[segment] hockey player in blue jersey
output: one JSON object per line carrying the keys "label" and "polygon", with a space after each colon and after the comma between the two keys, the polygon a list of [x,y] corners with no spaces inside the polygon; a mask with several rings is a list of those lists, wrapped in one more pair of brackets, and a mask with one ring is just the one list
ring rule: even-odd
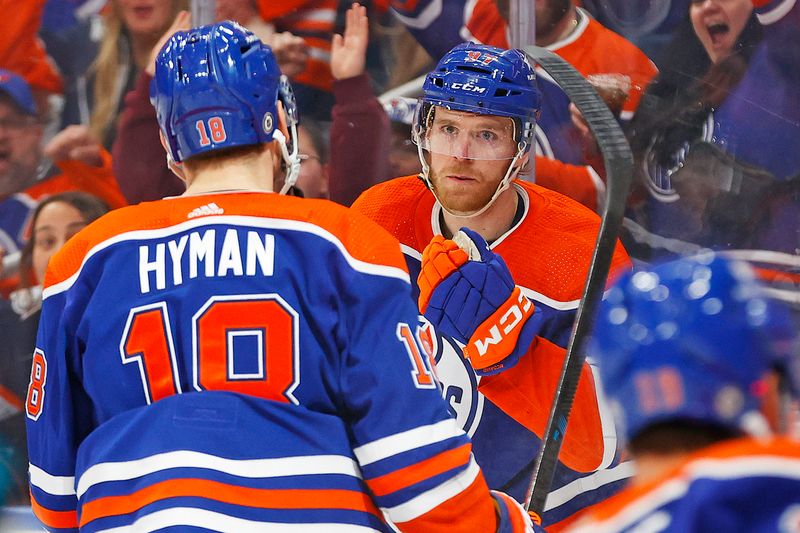
{"label": "hockey player in blue jersey", "polygon": [[665,264],[623,276],[610,292],[599,313],[589,352],[597,358],[607,391],[621,417],[636,470],[630,487],[599,507],[590,519],[575,530],[587,533],[634,531],[671,531],[684,533],[797,531],[800,520],[800,443],[794,439],[770,433],[770,427],[780,433],[780,382],[796,395],[800,384],[800,357],[796,325],[792,325],[785,307],[767,297],[749,265],[708,254]]}
{"label": "hockey player in blue jersey", "polygon": [[291,90],[269,49],[250,32],[231,22],[175,33],[158,57],[152,95],[168,157],[188,186],[184,195],[114,211],[81,231],[51,260],[45,283],[41,321],[26,404],[32,501],[35,513],[50,531],[175,531],[392,531],[392,525],[402,531],[530,531],[530,519],[518,504],[500,492],[491,493],[472,455],[469,439],[448,412],[418,337],[418,314],[411,297],[410,280],[398,243],[367,218],[327,201],[281,196],[271,191],[290,188],[297,173],[297,114]]}

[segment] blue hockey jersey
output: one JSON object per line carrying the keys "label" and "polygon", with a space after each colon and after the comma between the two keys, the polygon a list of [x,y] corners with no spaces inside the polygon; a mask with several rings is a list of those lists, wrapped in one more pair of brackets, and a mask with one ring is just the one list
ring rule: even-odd
{"label": "blue hockey jersey", "polygon": [[599,507],[589,518],[571,531],[575,533],[612,533],[650,531],[671,531],[685,533],[704,533],[710,531],[764,533],[797,531],[800,523],[800,444],[796,441],[783,438],[758,439],[748,437],[718,444],[695,453],[683,463],[662,477],[645,484],[627,489]]}
{"label": "blue hockey jersey", "polygon": [[406,531],[495,531],[499,509],[500,531],[523,531],[530,527],[521,508],[504,495],[491,496],[471,451],[469,440],[448,413],[418,339],[418,313],[410,297],[409,277],[396,241],[364,217],[327,201],[285,197],[274,194],[236,192],[172,198],[114,211],[81,231],[52,259],[45,283],[42,315],[26,404],[32,501],[36,514],[50,530],[155,530],[173,527],[220,531],[391,531],[389,522]]}

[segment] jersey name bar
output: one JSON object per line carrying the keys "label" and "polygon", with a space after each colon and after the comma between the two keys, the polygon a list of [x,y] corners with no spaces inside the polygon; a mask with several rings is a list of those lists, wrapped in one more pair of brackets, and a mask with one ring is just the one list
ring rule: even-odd
{"label": "jersey name bar", "polygon": [[[181,285],[184,280],[198,277],[253,276],[257,274],[268,276],[273,276],[275,240],[273,235],[268,234],[262,235],[255,231],[246,232],[228,229],[223,233],[214,229],[208,229],[203,232],[195,231],[165,242],[139,246],[139,271],[140,291],[143,295],[153,290],[162,290],[166,288],[169,274],[171,286]],[[218,238],[222,238],[221,247],[217,247]],[[154,277],[155,287],[151,286]]]}

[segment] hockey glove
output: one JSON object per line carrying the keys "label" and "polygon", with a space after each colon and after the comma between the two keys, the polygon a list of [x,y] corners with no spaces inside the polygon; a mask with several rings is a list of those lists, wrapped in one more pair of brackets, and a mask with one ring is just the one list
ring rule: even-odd
{"label": "hockey glove", "polygon": [[420,290],[419,309],[438,331],[457,340],[464,345],[464,355],[479,375],[494,374],[513,366],[528,349],[541,327],[541,314],[514,283],[509,270],[502,258],[490,250],[484,239],[474,231],[464,228],[451,241],[437,235],[423,251],[421,271],[418,280]]}

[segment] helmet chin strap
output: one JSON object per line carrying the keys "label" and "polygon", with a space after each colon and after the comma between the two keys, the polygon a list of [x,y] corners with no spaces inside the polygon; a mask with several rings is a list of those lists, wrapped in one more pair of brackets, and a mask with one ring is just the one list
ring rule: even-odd
{"label": "helmet chin strap", "polygon": [[524,153],[528,143],[523,141],[519,143],[517,152],[511,161],[502,180],[499,183],[496,190],[488,202],[480,209],[472,213],[467,214],[457,213],[449,209],[443,204],[435,190],[429,176],[430,172],[430,167],[425,159],[421,143],[416,142],[418,155],[422,165],[422,171],[420,175],[434,196],[438,204],[450,215],[461,218],[473,218],[482,214],[490,208],[502,192],[509,188],[510,184],[519,173],[521,166],[516,164]]}
{"label": "helmet chin strap", "polygon": [[289,127],[291,138],[295,140],[293,143],[293,149],[291,153],[288,150],[286,136],[277,128],[273,133],[273,141],[278,142],[283,160],[286,166],[284,183],[278,194],[286,194],[289,190],[296,182],[299,175],[301,161],[299,157],[298,149],[296,124],[291,124]]}

